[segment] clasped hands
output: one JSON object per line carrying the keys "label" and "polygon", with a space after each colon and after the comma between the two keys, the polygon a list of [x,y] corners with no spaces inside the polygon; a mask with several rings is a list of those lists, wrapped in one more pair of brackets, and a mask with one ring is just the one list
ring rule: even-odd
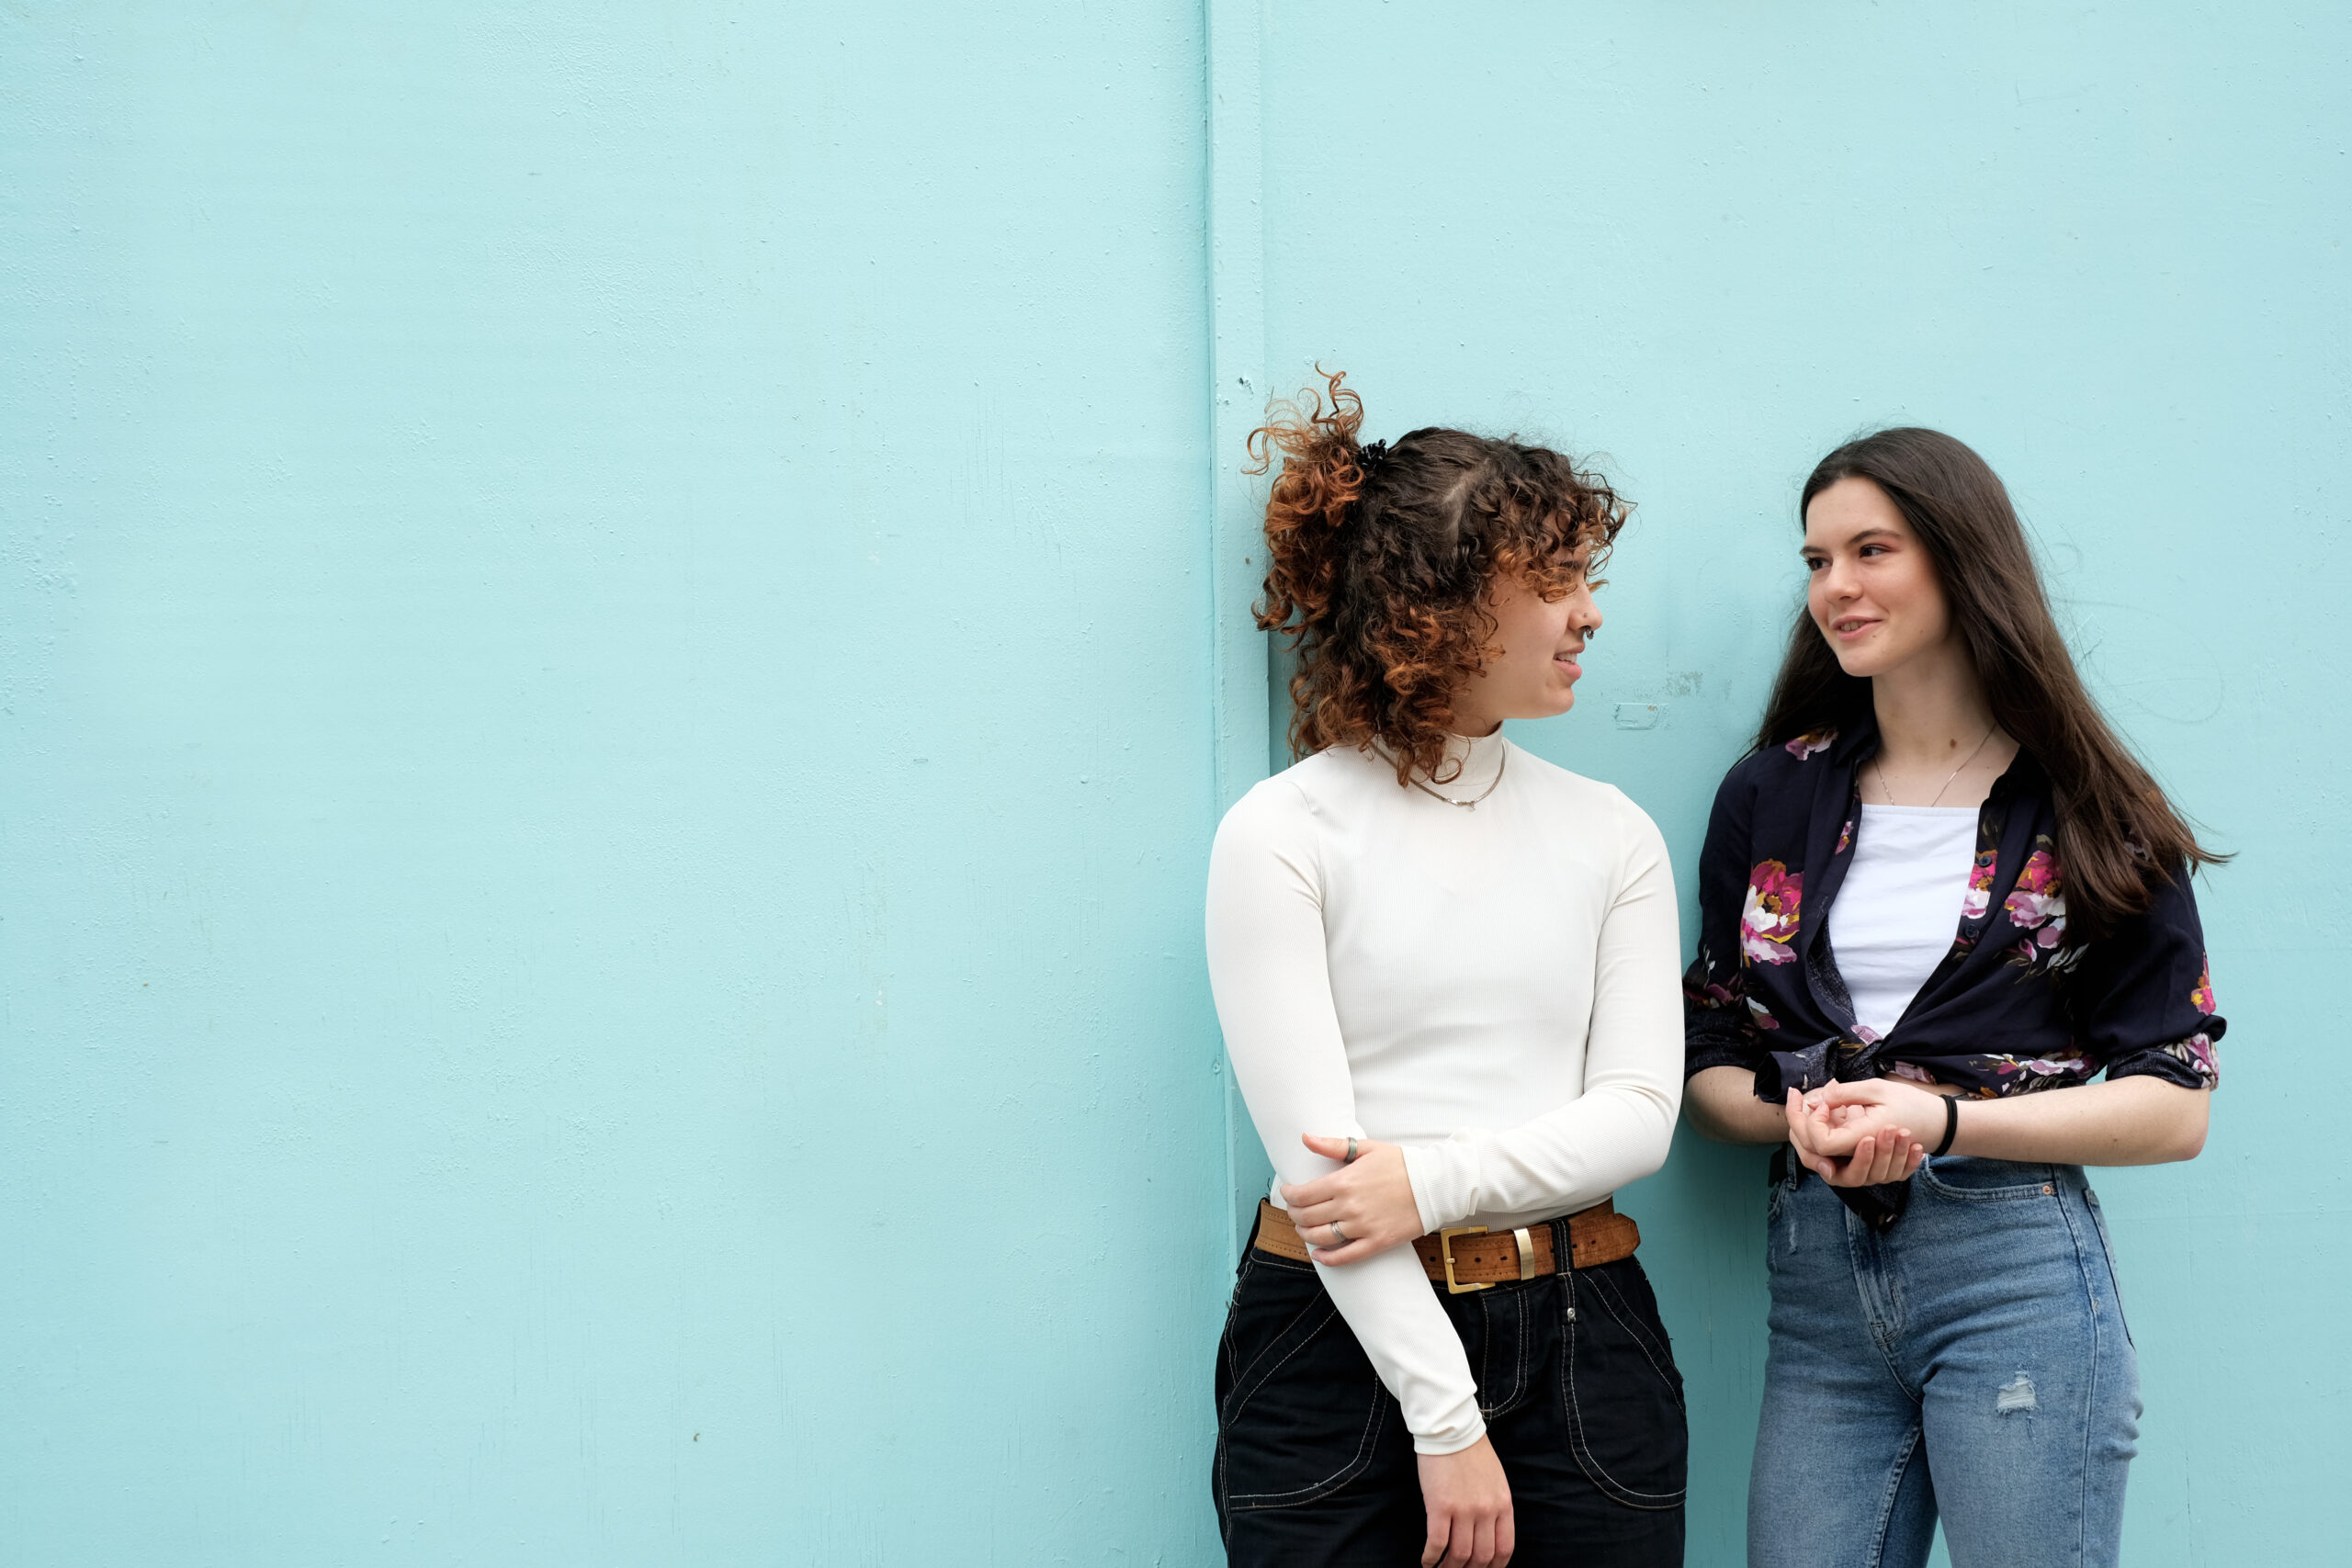
{"label": "clasped hands", "polygon": [[1834,1187],[1859,1187],[1906,1179],[1926,1157],[1925,1133],[1939,1140],[1947,1113],[1938,1095],[1900,1080],[1881,1078],[1852,1082],[1834,1082],[1805,1094],[1790,1089],[1785,1102],[1789,1141],[1799,1163]]}
{"label": "clasped hands", "polygon": [[[1789,1140],[1798,1162],[1834,1187],[1859,1187],[1908,1179],[1926,1157],[1928,1142],[1940,1137],[1946,1113],[1939,1096],[1902,1080],[1883,1078],[1833,1083],[1805,1094],[1791,1089],[1784,1101]],[[1357,1262],[1419,1237],[1423,1228],[1402,1151],[1396,1145],[1359,1138],[1354,1161],[1315,1179],[1281,1188],[1292,1222],[1321,1264],[1338,1266]],[[1301,1141],[1312,1153],[1344,1161],[1349,1140],[1309,1134]]]}

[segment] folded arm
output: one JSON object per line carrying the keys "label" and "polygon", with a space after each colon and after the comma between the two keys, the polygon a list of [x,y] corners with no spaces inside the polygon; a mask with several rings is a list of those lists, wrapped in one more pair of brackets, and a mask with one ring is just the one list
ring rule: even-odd
{"label": "folded arm", "polygon": [[[1338,1168],[1340,1162],[1311,1151],[1301,1140],[1308,1134],[1363,1136],[1331,992],[1312,838],[1261,787],[1227,814],[1212,852],[1207,909],[1207,946],[1212,989],[1236,1078],[1272,1162],[1284,1183],[1300,1183]],[[1396,1248],[1344,1269],[1317,1264],[1324,1285],[1402,1410],[1419,1453],[1445,1455],[1468,1448],[1485,1435],[1474,1381],[1459,1340],[1410,1249]]]}

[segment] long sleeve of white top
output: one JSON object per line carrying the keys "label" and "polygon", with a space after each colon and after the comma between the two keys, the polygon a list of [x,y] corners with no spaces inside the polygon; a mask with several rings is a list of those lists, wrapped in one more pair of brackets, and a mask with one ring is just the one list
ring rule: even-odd
{"label": "long sleeve of white top", "polygon": [[[1266,814],[1237,808],[1219,829],[1212,853],[1207,909],[1207,956],[1218,1015],[1238,1082],[1280,1182],[1295,1185],[1336,1169],[1338,1163],[1311,1154],[1301,1143],[1302,1134],[1363,1137],[1327,968],[1319,885],[1310,840],[1302,843]],[[1486,1431],[1466,1356],[1411,1248],[1396,1247],[1359,1263],[1336,1268],[1316,1265],[1324,1285],[1402,1410],[1419,1452],[1447,1454],[1473,1445]]]}

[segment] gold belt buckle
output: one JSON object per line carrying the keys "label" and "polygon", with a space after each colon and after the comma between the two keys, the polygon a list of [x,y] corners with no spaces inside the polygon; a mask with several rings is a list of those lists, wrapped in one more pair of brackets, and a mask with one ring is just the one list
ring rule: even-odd
{"label": "gold belt buckle", "polygon": [[1451,1250],[1451,1240],[1459,1235],[1487,1234],[1487,1227],[1483,1225],[1446,1227],[1440,1232],[1441,1253],[1443,1263],[1446,1288],[1449,1294],[1465,1293],[1493,1288],[1490,1282],[1460,1283],[1455,1279],[1455,1261]]}

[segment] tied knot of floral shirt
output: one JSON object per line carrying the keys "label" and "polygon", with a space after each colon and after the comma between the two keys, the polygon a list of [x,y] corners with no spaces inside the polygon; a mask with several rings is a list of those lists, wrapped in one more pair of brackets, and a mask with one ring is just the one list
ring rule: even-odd
{"label": "tied knot of floral shirt", "polygon": [[1893,1076],[1991,1098],[2083,1083],[2104,1069],[2109,1078],[2143,1074],[2197,1089],[2218,1083],[2215,1045],[2227,1025],[2217,1014],[2199,921],[2186,870],[2152,881],[2153,903],[2094,942],[2070,939],[2052,790],[2041,767],[2022,750],[1980,808],[1975,860],[1956,908],[1953,942],[1891,1032],[1883,1037],[1858,1022],[1827,937],[1827,914],[1850,860],[1859,813],[1859,770],[1876,750],[1875,724],[1869,720],[1759,750],[1733,767],[1717,794],[1699,867],[1699,953],[1685,976],[1686,1074],[1726,1064],[1754,1070],[1758,1096],[1773,1102],[1834,1080]]}

